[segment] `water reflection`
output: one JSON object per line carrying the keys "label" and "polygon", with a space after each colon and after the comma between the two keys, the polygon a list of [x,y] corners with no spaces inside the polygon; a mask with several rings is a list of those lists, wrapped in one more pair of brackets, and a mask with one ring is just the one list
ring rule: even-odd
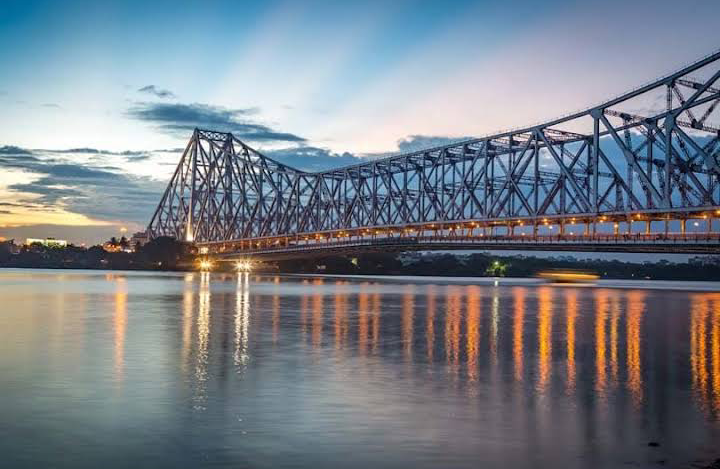
{"label": "water reflection", "polygon": [[549,287],[540,287],[538,290],[538,347],[539,352],[538,355],[539,370],[538,387],[542,393],[550,380],[552,369],[552,337],[553,289]]}
{"label": "water reflection", "polygon": [[447,305],[445,335],[445,344],[446,358],[450,371],[456,376],[459,369],[459,364],[461,316],[461,298],[460,287],[454,286],[447,287]]}
{"label": "water reflection", "polygon": [[435,343],[435,325],[436,303],[436,285],[428,285],[426,288],[427,307],[426,308],[426,341],[427,359],[429,363],[433,363]]}
{"label": "water reflection", "polygon": [[605,328],[607,319],[608,303],[608,291],[604,289],[599,289],[595,291],[595,302],[596,306],[595,317],[595,335],[596,377],[596,390],[600,396],[604,396],[606,381],[606,339]]}
{"label": "water reflection", "polygon": [[336,282],[336,286],[340,288],[336,288],[335,299],[335,312],[334,321],[335,343],[335,348],[341,351],[344,347],[348,332],[347,307],[347,295],[342,292],[341,288],[344,283],[345,282]]}
{"label": "water reflection", "polygon": [[312,297],[312,341],[313,347],[318,348],[322,343],[323,326],[324,300],[322,291],[320,288],[324,283],[322,279],[316,279],[313,283],[315,292]]}
{"label": "water reflection", "polygon": [[366,357],[367,353],[369,334],[369,326],[370,304],[367,288],[368,283],[366,282],[361,285],[358,295],[358,348],[361,355]]}
{"label": "water reflection", "polygon": [[406,359],[412,359],[413,347],[413,327],[415,304],[414,305],[415,294],[413,285],[406,285],[402,301],[402,341]]}
{"label": "water reflection", "polygon": [[[12,411],[30,401],[28,415],[59,415],[73,408],[76,432],[92,431],[87,438],[112,430],[107,422],[126,424],[149,441],[189,439],[216,466],[288,465],[279,454],[295,454],[291,448],[315,448],[332,439],[323,451],[348,450],[366,466],[383,466],[382,458],[418,466],[429,457],[437,468],[482,463],[492,467],[602,467],[641,466],[647,461],[647,441],[670,441],[656,450],[658,460],[695,453],[698,447],[710,448],[720,433],[720,294],[530,285],[509,286],[386,282],[380,279],[347,280],[197,273],[145,280],[131,275],[101,275],[93,293],[70,292],[68,275],[52,280],[63,284],[47,296],[40,290],[24,303],[11,303],[13,289],[0,284],[0,291],[18,311],[0,313],[0,365],[4,371],[3,393],[10,422],[24,421]],[[104,393],[123,403],[123,418],[104,413]],[[42,307],[60,309],[49,328],[40,327]],[[32,430],[55,436],[45,421],[34,420]],[[34,379],[22,397],[13,386],[27,377]],[[278,440],[289,444],[274,453]],[[63,409],[51,409],[53,401],[63,403]],[[109,350],[95,355],[81,352]],[[23,432],[7,432],[11,439]],[[316,459],[306,465],[323,466]]]}
{"label": "water reflection", "polygon": [[566,388],[569,393],[574,393],[576,385],[576,361],[575,357],[576,347],[576,339],[575,339],[578,310],[577,290],[573,288],[565,289],[566,309],[566,365],[567,381]]}
{"label": "water reflection", "polygon": [[[234,363],[239,372],[247,365],[249,356],[248,353],[248,334],[250,318],[249,283],[249,272],[238,273],[237,280],[235,318],[234,322],[235,336]],[[274,342],[277,340],[274,334]]]}
{"label": "water reflection", "polygon": [[198,333],[195,371],[196,387],[194,399],[196,410],[204,410],[207,397],[206,393],[207,389],[208,373],[208,354],[210,327],[210,300],[211,296],[210,285],[210,272],[202,272],[200,275],[200,283],[197,328]]}
{"label": "water reflection", "polygon": [[479,333],[481,313],[480,308],[480,289],[476,286],[467,286],[467,306],[466,329],[466,345],[467,367],[467,373],[469,381],[473,382],[477,380],[478,376]]}
{"label": "water reflection", "polygon": [[126,279],[123,277],[118,277],[116,281],[115,306],[115,310],[113,318],[114,332],[114,366],[116,379],[122,382],[124,371],[124,360],[125,338],[127,322],[127,290]]}
{"label": "water reflection", "polygon": [[627,385],[636,407],[642,402],[644,392],[643,387],[641,352],[641,335],[642,319],[645,309],[645,296],[644,292],[634,290],[627,293],[627,358],[628,378]]}
{"label": "water reflection", "polygon": [[525,304],[526,290],[522,287],[513,287],[514,305],[513,336],[513,348],[514,374],[516,381],[523,381],[524,365],[524,328]]}
{"label": "water reflection", "polygon": [[720,414],[720,298],[713,296],[713,307],[712,325],[711,344],[712,368],[713,384],[712,388],[713,390],[713,408],[716,414]]}

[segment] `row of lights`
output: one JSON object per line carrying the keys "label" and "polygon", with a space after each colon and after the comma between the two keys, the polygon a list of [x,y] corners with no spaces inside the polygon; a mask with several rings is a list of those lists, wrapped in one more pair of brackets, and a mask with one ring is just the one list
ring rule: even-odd
{"label": "row of lights", "polygon": [[[355,235],[358,236],[371,235],[369,234],[381,235],[385,233],[385,230],[379,229],[372,230],[367,228],[358,230]],[[420,232],[423,228],[413,228],[411,227],[397,230],[387,229],[388,234],[396,234],[401,232],[410,233]],[[318,234],[313,237],[317,240],[324,240],[333,238],[333,234],[330,233],[326,236]],[[341,231],[337,233],[337,238],[348,237],[352,236],[351,232]],[[543,218],[542,223],[550,230],[554,230],[554,225],[550,224],[547,218]],[[454,226],[450,225],[447,229],[453,230],[467,228],[469,227],[458,224]],[[200,254],[207,254],[208,248],[203,246],[200,250]],[[606,216],[600,216],[598,222],[604,222],[608,221]],[[517,226],[524,226],[524,220],[517,220]],[[473,222],[468,225],[471,229],[477,227],[477,223]],[[641,214],[635,214],[634,218],[638,220],[642,219]],[[429,228],[436,231],[436,224],[430,224]],[[576,218],[570,218],[570,224],[576,224]],[[311,236],[304,236],[302,240],[309,241]],[[254,244],[259,248],[263,244],[259,241]],[[701,219],[708,219],[708,214],[703,214]],[[618,228],[619,224],[614,221],[613,227]],[[275,245],[279,245],[281,241],[279,239],[274,242]],[[720,215],[720,210],[716,210],[715,214]],[[695,221],[694,226],[699,226],[699,222]],[[581,221],[581,223],[589,223],[586,221]],[[445,229],[441,224],[440,229]],[[483,237],[483,232],[478,235]],[[497,224],[501,226],[505,224],[501,223]],[[573,235],[575,233],[571,232],[569,234]]]}

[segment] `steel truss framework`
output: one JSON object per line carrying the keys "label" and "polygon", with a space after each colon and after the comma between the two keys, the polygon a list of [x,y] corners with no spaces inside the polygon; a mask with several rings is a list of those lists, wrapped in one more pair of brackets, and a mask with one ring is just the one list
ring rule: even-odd
{"label": "steel truss framework", "polygon": [[[651,221],[720,215],[720,131],[716,124],[720,99],[720,51],[675,73],[598,106],[547,123],[457,143],[317,173],[304,172],[268,158],[228,133],[196,129],[149,225],[150,236],[172,236],[222,251],[252,250],[273,244],[286,246],[343,237],[394,236],[405,233],[450,235],[452,230],[470,230],[500,226],[506,235],[516,234],[516,228],[525,227],[531,237],[541,236],[548,223],[559,225],[559,235],[567,234],[565,224],[582,223],[585,236],[602,230],[597,224],[627,222],[635,218],[647,221],[648,231]],[[662,101],[661,109],[646,116],[632,110]]]}

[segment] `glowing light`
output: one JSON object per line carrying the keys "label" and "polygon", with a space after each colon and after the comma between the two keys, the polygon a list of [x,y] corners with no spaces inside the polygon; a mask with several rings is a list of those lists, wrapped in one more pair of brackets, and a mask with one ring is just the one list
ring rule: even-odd
{"label": "glowing light", "polygon": [[699,227],[699,223],[697,221],[692,224],[697,227],[698,225]]}
{"label": "glowing light", "polygon": [[245,261],[240,261],[236,262],[235,266],[237,271],[240,272],[250,272],[252,269],[252,265],[250,261],[244,260]]}
{"label": "glowing light", "polygon": [[211,261],[209,260],[204,259],[199,262],[199,266],[202,271],[207,271],[211,270],[213,265]]}

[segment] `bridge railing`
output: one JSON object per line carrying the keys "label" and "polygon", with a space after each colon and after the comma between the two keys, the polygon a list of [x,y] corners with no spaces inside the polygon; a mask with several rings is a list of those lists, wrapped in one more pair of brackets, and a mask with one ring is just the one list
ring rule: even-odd
{"label": "bridge railing", "polygon": [[501,235],[489,236],[481,234],[450,236],[416,236],[343,239],[290,241],[286,243],[273,243],[252,247],[248,246],[244,247],[225,245],[216,245],[204,252],[208,254],[258,254],[278,252],[295,252],[325,250],[329,252],[341,248],[352,247],[416,249],[426,245],[430,250],[436,246],[448,246],[459,245],[466,246],[470,249],[496,245],[501,246],[516,246],[521,250],[523,246],[534,245],[563,246],[613,245],[691,245],[716,246],[720,254],[720,233],[630,233],[604,234],[564,234],[531,236],[523,235]]}

